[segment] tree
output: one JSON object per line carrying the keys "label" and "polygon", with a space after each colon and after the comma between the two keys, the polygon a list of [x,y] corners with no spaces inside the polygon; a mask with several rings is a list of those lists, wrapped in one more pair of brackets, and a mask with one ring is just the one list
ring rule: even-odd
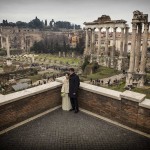
{"label": "tree", "polygon": [[82,54],[83,54],[84,50],[84,40],[82,36],[80,39],[79,37],[79,42],[77,44],[75,49],[77,53]]}
{"label": "tree", "polygon": [[21,28],[23,27],[24,28],[28,27],[28,23],[20,21],[17,21],[16,23],[16,27],[17,26]]}
{"label": "tree", "polygon": [[30,28],[43,28],[43,22],[41,21],[36,17],[36,18],[29,22],[28,24]]}
{"label": "tree", "polygon": [[87,55],[84,59],[84,61],[81,67],[81,68],[83,72],[85,68],[90,62],[89,61],[90,57],[88,56]]}
{"label": "tree", "polygon": [[47,26],[47,20],[45,20],[45,26]]}

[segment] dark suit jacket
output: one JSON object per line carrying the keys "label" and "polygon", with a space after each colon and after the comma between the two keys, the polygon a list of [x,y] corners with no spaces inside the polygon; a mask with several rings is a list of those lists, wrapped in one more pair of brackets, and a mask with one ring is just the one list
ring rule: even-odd
{"label": "dark suit jacket", "polygon": [[[79,76],[74,73],[71,75],[70,74],[69,83],[69,96],[72,98],[76,98],[77,96],[78,90],[80,85],[80,81]],[[72,93],[77,93],[75,95]]]}

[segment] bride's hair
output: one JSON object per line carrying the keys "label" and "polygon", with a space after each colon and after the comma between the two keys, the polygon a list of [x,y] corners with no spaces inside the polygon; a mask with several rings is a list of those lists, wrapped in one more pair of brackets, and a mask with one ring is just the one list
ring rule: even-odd
{"label": "bride's hair", "polygon": [[67,72],[66,71],[65,76],[68,75],[69,78],[70,74]]}

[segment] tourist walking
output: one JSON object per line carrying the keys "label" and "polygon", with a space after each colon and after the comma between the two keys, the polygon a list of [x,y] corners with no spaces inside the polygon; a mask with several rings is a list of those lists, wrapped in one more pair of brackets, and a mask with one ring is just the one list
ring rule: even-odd
{"label": "tourist walking", "polygon": [[70,74],[69,81],[69,94],[71,102],[72,107],[73,108],[69,110],[71,111],[74,110],[76,114],[79,110],[78,105],[77,94],[78,96],[78,91],[80,83],[80,81],[79,76],[75,74],[74,69],[75,68],[70,68],[69,70]]}
{"label": "tourist walking", "polygon": [[69,92],[69,74],[68,72],[65,76],[65,80],[63,82],[62,89],[61,89],[62,103],[62,109],[68,111],[72,108],[69,95],[68,96]]}

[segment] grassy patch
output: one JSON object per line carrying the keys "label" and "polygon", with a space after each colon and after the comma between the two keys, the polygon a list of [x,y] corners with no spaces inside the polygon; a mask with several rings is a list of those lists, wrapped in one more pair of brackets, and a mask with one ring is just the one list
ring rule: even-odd
{"label": "grassy patch", "polygon": [[62,58],[64,57],[59,57],[55,55],[45,54],[39,54],[37,58],[41,58],[44,59],[44,58],[55,61],[60,61],[64,63],[64,64],[69,63],[67,64],[72,64],[79,65],[81,60],[77,58],[68,57]]}
{"label": "grassy patch", "polygon": [[[146,98],[150,99],[150,87],[148,88],[135,88],[131,89],[131,91],[136,92],[143,94],[147,95],[146,96]],[[106,87],[105,85],[105,89],[106,88],[118,91],[123,92],[125,91],[124,86],[125,88],[125,81],[122,82],[118,84],[120,85],[115,85]]]}
{"label": "grassy patch", "polygon": [[146,94],[146,98],[150,99],[150,87],[146,89],[144,88],[136,88],[132,89],[132,91],[144,94]]}
{"label": "grassy patch", "polygon": [[123,92],[125,91],[124,86],[125,88],[125,81],[120,82],[118,85],[108,86],[107,88],[118,91]]}
{"label": "grassy patch", "polygon": [[87,75],[87,79],[92,79],[90,78],[95,79],[101,79],[113,76],[114,75],[116,75],[120,73],[120,72],[114,69],[106,67],[100,66],[100,67],[97,71],[97,72],[93,74]]}
{"label": "grassy patch", "polygon": [[36,82],[37,80],[41,80],[42,79],[42,75],[38,74],[33,76],[29,76],[27,77],[33,81],[31,82]]}

